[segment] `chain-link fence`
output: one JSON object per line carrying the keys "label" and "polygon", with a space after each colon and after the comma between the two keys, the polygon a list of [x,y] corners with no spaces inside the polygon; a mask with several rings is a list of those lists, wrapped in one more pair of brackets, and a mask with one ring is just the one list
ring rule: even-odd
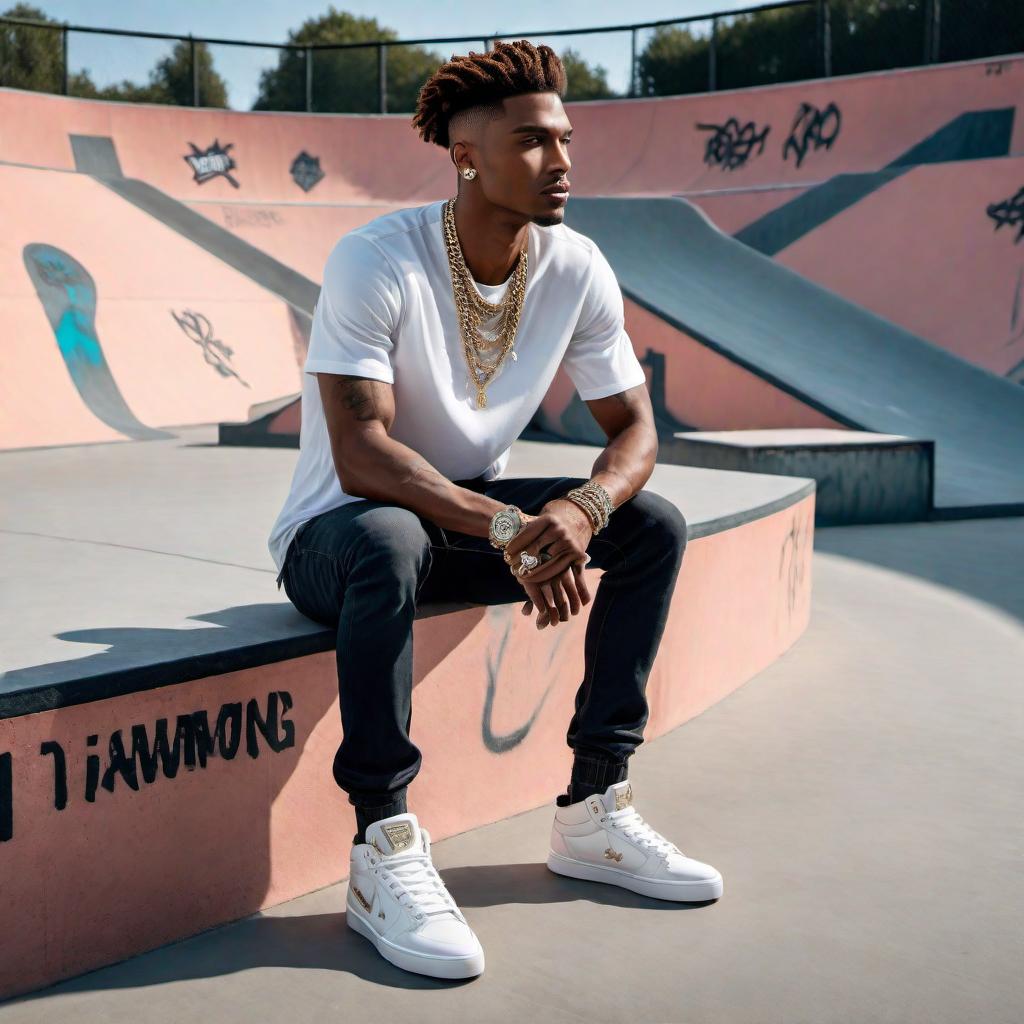
{"label": "chain-link fence", "polygon": [[[376,39],[347,42],[293,41],[282,45],[94,28],[0,16],[0,86],[107,99],[243,109],[350,113],[413,112],[421,84],[453,53],[490,50],[496,38],[546,43],[558,52],[567,70],[567,100],[609,99],[694,93],[1024,52],[1024,0],[783,0],[760,6],[665,21],[487,37],[454,37],[410,40]],[[148,79],[139,83],[128,76],[144,65]]]}

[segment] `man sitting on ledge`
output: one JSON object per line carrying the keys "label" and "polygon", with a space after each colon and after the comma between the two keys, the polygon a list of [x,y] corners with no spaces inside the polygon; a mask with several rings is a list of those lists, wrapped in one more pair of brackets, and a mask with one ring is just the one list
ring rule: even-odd
{"label": "man sitting on ledge", "polygon": [[[424,141],[446,147],[458,173],[456,197],[379,216],[341,238],[327,258],[304,371],[300,453],[287,499],[270,535],[270,548],[289,599],[302,614],[336,630],[342,736],[332,773],[356,811],[346,920],[390,961],[411,971],[447,978],[473,977],[484,971],[484,950],[431,863],[429,833],[406,807],[406,789],[421,768],[421,751],[410,741],[414,618],[419,602],[523,603],[523,615],[535,610],[537,627],[558,626],[591,600],[583,568],[588,563],[604,570],[586,626],[584,674],[566,739],[575,754],[567,792],[556,799],[548,868],[676,902],[719,898],[723,879],[713,867],[688,857],[638,816],[626,768],[648,721],[647,680],[663,634],[686,543],[686,520],[673,502],[643,488],[654,468],[658,442],[644,372],[625,331],[623,301],[613,270],[593,240],[564,225],[572,128],[563,106],[566,74],[554,50],[521,40],[445,62],[421,89],[413,122]],[[502,478],[512,445],[537,410],[561,364],[609,439],[589,477]]]}

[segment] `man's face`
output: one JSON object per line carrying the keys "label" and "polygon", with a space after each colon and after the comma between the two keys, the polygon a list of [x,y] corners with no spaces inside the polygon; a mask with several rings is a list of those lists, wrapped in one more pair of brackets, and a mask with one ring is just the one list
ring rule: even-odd
{"label": "man's face", "polygon": [[573,130],[557,93],[545,92],[520,95],[503,99],[504,115],[488,121],[483,126],[480,145],[472,153],[473,165],[479,169],[479,186],[489,202],[498,207],[512,211],[542,226],[561,224],[568,195],[546,195],[542,191],[560,182],[565,185],[571,164],[567,151]]}

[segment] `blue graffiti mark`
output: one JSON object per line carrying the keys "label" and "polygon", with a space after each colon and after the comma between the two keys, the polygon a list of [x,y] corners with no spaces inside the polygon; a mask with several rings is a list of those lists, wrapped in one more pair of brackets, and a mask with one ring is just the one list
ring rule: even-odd
{"label": "blue graffiti mark", "polygon": [[114,379],[95,330],[96,290],[94,282],[87,270],[69,254],[55,247],[40,243],[31,243],[23,249],[23,260],[54,332],[58,347],[74,385],[90,411],[107,425],[133,439],[173,438],[174,434],[147,426],[139,421],[130,410]]}

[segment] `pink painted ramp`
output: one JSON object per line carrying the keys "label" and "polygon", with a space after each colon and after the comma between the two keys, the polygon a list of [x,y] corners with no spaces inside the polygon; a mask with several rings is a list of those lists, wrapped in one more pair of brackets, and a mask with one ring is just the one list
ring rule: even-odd
{"label": "pink painted ramp", "polygon": [[1024,360],[1024,244],[1019,219],[1024,200],[1015,197],[1024,185],[1024,157],[922,165],[884,186],[777,254],[776,261],[969,361],[1004,377]]}
{"label": "pink painted ramp", "polygon": [[189,202],[192,210],[316,282],[320,282],[327,257],[333,247],[343,235],[377,217],[400,207],[405,204],[342,205],[217,203],[219,202]]}
{"label": "pink painted ramp", "polygon": [[4,225],[4,244],[0,249],[0,317],[5,337],[4,375],[0,376],[0,448],[103,442],[162,435],[154,428],[246,418],[251,405],[298,390],[300,355],[286,304],[85,176],[0,166],[0,218]]}

